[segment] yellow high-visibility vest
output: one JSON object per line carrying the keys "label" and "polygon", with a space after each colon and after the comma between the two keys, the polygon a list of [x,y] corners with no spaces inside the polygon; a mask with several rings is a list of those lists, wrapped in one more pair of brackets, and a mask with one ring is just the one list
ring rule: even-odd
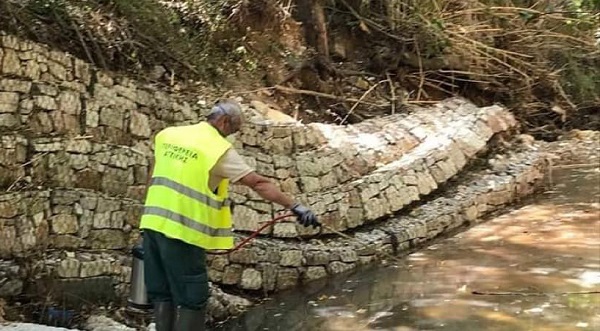
{"label": "yellow high-visibility vest", "polygon": [[228,179],[221,181],[215,194],[209,187],[209,172],[223,154],[231,147],[231,143],[221,136],[217,130],[206,122],[192,125],[166,128],[158,133],[155,139],[155,163],[150,186],[148,190],[140,225],[140,229],[149,229],[162,233],[167,237],[174,238],[205,249],[228,249],[233,247],[232,224],[230,206],[228,198]]}

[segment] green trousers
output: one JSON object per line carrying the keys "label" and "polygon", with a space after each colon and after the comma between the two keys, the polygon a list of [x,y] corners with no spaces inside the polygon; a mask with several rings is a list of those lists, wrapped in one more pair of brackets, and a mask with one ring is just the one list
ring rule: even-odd
{"label": "green trousers", "polygon": [[143,242],[144,252],[144,275],[148,296],[151,302],[172,302],[177,307],[194,310],[199,310],[205,307],[209,297],[209,290],[205,251],[201,248],[176,239],[169,238],[161,233],[144,228],[144,238]]}

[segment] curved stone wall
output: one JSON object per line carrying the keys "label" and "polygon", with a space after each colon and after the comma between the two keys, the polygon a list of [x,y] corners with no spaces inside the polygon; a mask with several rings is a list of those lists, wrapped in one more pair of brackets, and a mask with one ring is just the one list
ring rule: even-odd
{"label": "curved stone wall", "polygon": [[[468,161],[485,148],[488,141],[493,135],[515,127],[516,121],[506,109],[498,106],[479,108],[464,99],[452,98],[428,108],[413,107],[410,113],[394,115],[346,127],[322,124],[280,126],[266,128],[262,131],[256,131],[251,126],[241,134],[238,145],[261,172],[280,181],[281,188],[313,207],[324,223],[339,231],[353,228],[389,215],[429,194],[439,186],[461,171]],[[233,186],[233,201],[241,205],[236,208],[236,230],[253,230],[278,208],[264,203],[245,188]],[[292,223],[282,223],[275,226],[272,234],[276,237],[294,237],[311,233]],[[270,140],[278,141],[269,150],[259,149],[257,143]],[[310,143],[304,137],[314,137]]]}
{"label": "curved stone wall", "polygon": [[476,222],[478,218],[491,211],[496,210],[520,197],[528,195],[539,184],[547,168],[547,161],[544,153],[528,151],[513,155],[501,155],[494,161],[495,166],[466,175],[458,185],[449,189],[441,196],[426,204],[412,210],[410,214],[389,219],[381,225],[374,228],[358,230],[350,234],[352,240],[335,236],[324,239],[308,241],[302,244],[281,240],[256,240],[249,246],[227,256],[211,256],[211,280],[217,283],[236,286],[249,290],[282,290],[306,282],[351,270],[360,265],[387,258],[384,254],[393,254],[433,238],[444,232],[468,223]]}

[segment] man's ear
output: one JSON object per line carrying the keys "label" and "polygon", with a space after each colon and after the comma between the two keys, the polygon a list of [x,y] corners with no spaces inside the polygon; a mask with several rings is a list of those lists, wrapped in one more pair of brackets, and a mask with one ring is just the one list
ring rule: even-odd
{"label": "man's ear", "polygon": [[227,123],[227,119],[223,116],[221,116],[218,120],[216,124],[218,128],[220,133],[224,136],[226,136]]}

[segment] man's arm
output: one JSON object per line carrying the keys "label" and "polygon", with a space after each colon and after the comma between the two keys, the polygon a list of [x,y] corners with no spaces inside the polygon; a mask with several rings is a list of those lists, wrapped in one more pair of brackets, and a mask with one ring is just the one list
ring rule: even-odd
{"label": "man's arm", "polygon": [[152,177],[153,175],[154,166],[155,160],[153,155],[149,161],[148,173],[144,195],[144,201],[147,196],[148,191],[151,184]]}
{"label": "man's arm", "polygon": [[303,225],[317,227],[320,225],[315,214],[311,210],[296,202],[290,197],[284,193],[272,182],[267,178],[260,175],[246,164],[242,157],[231,148],[219,161],[213,169],[214,173],[224,178],[229,178],[231,183],[244,185],[252,189],[264,199],[271,202],[278,204],[292,211],[298,218],[298,222]]}
{"label": "man's arm", "polygon": [[276,185],[267,178],[258,174],[253,171],[248,174],[240,179],[237,183],[241,184],[250,188],[258,194],[264,199],[274,203],[276,203],[286,208],[286,209],[290,209],[294,206],[294,202],[291,197],[282,192]]}
{"label": "man's arm", "polygon": [[296,203],[287,195],[280,190],[267,178],[258,174],[253,171],[240,179],[237,183],[244,185],[250,188],[260,195],[264,199],[281,205],[287,209],[291,210],[298,218],[298,222],[306,227],[309,226],[313,226],[313,228],[320,226],[316,216],[310,209],[298,203]]}

